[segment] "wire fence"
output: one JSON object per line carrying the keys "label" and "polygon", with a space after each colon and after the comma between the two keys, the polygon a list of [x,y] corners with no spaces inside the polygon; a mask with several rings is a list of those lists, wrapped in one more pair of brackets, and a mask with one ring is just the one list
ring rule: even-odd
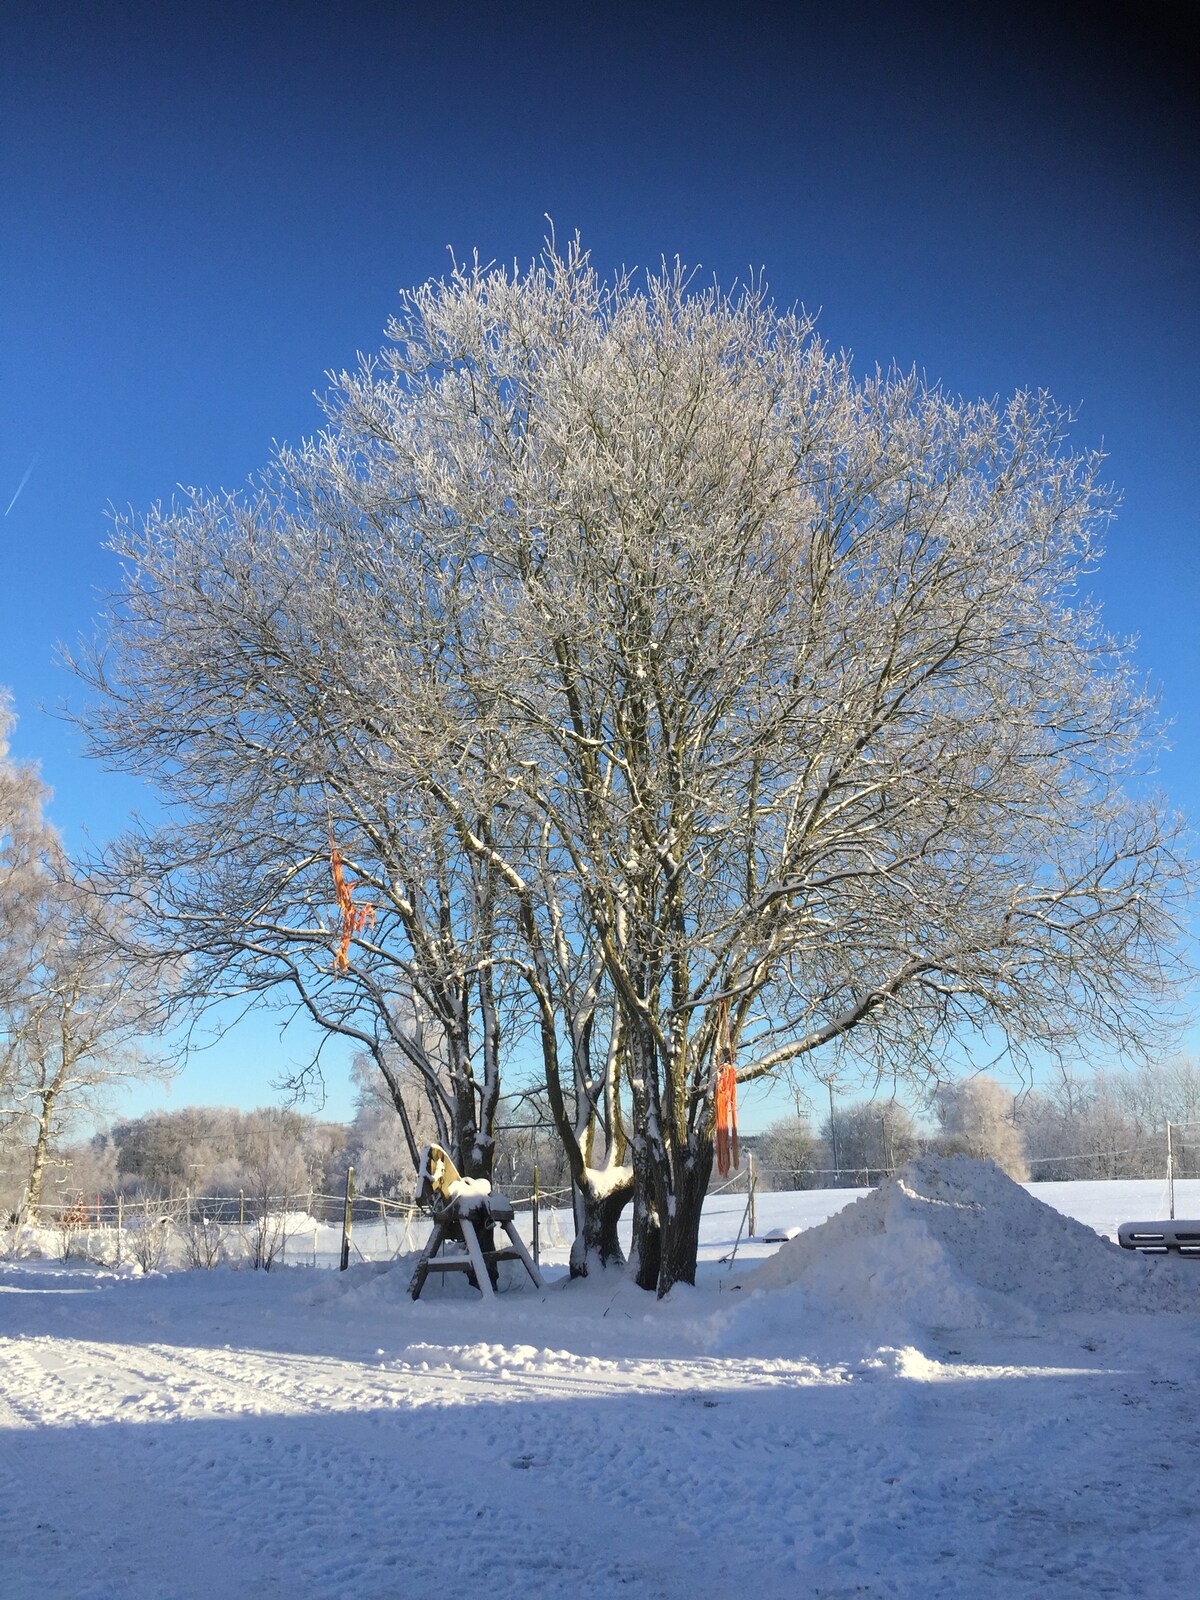
{"label": "wire fence", "polygon": [[[213,1267],[222,1264],[266,1268],[281,1264],[336,1268],[350,1261],[388,1261],[421,1249],[428,1235],[430,1221],[413,1196],[357,1195],[349,1203],[346,1196],[315,1192],[300,1194],[125,1196],[52,1202],[38,1206],[36,1216],[11,1224],[7,1241],[9,1251],[80,1259],[111,1267],[133,1264],[147,1271],[170,1266]],[[562,1249],[569,1243],[570,1221],[560,1213],[571,1191],[554,1189],[512,1195],[517,1223],[528,1248]]]}
{"label": "wire fence", "polygon": [[[324,1193],[316,1190],[271,1192],[245,1191],[208,1195],[185,1192],[159,1193],[154,1191],[88,1196],[78,1191],[68,1197],[38,1203],[37,1217],[57,1224],[65,1219],[80,1227],[106,1228],[131,1222],[146,1215],[177,1222],[202,1219],[226,1225],[247,1226],[265,1214],[300,1213],[317,1223],[341,1224],[348,1203],[353,1223],[387,1222],[422,1211],[414,1194],[356,1192],[349,1203],[345,1194]],[[506,1187],[503,1194],[520,1210],[530,1211],[536,1202],[541,1209],[571,1204],[571,1187]]]}
{"label": "wire fence", "polygon": [[[110,1266],[133,1260],[146,1269],[169,1263],[204,1266],[245,1261],[259,1268],[282,1262],[327,1266],[386,1260],[420,1249],[428,1233],[428,1218],[413,1193],[327,1193],[315,1189],[301,1192],[227,1191],[210,1195],[189,1193],[75,1194],[38,1204],[35,1215],[11,1219],[8,1248],[35,1247],[35,1235],[54,1235],[53,1248],[65,1258],[75,1254]],[[750,1151],[740,1169],[710,1187],[706,1204],[711,1215],[741,1216],[753,1233],[755,1195],[827,1188],[869,1188],[900,1169],[900,1164],[826,1167],[764,1165]],[[1045,1167],[1103,1163],[1108,1169],[1090,1175],[1102,1179],[1200,1176],[1200,1163],[1189,1173],[1178,1128],[1170,1164],[1162,1142],[1104,1150],[1027,1157],[1034,1181]],[[505,1184],[525,1244],[534,1251],[565,1249],[572,1231],[572,1187]],[[1138,1172],[1119,1172],[1111,1168],[1138,1157]]]}
{"label": "wire fence", "polygon": [[[318,1224],[341,1224],[347,1203],[345,1194],[313,1190],[267,1193],[254,1189],[208,1195],[184,1191],[86,1195],[79,1191],[38,1205],[38,1216],[56,1225],[67,1218],[79,1227],[113,1228],[147,1214],[178,1221],[202,1217],[214,1223],[244,1227],[265,1213],[300,1212]],[[724,1194],[746,1194],[753,1185],[763,1192],[844,1187],[870,1187],[901,1170],[905,1163],[843,1163],[838,1166],[768,1165],[751,1156],[725,1180],[709,1185],[708,1198]],[[1097,1173],[1101,1178],[1152,1178],[1164,1175],[1166,1164],[1164,1139],[1119,1148],[1025,1156],[1035,1182],[1038,1167],[1092,1163],[1136,1165],[1137,1170]],[[359,1191],[350,1200],[352,1224],[389,1223],[420,1213],[415,1192],[372,1193]],[[555,1186],[503,1184],[503,1192],[519,1212],[571,1207],[573,1191],[569,1183]],[[1184,1147],[1176,1126],[1175,1169],[1177,1177],[1200,1177],[1200,1141]]]}

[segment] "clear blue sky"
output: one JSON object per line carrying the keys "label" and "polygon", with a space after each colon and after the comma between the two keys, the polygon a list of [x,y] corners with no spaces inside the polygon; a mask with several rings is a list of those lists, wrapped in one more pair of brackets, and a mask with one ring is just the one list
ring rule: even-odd
{"label": "clear blue sky", "polygon": [[[88,765],[52,707],[79,692],[54,661],[55,643],[89,631],[98,593],[118,581],[103,544],[107,504],[144,508],[179,484],[236,485],[267,460],[272,443],[314,430],[323,373],[378,345],[398,289],[445,270],[447,248],[525,262],[538,250],[548,212],[562,233],[578,228],[602,268],[678,255],[725,280],[763,266],[777,299],[819,309],[821,331],[865,367],[897,360],[972,396],[1040,385],[1079,410],[1078,443],[1105,446],[1125,501],[1097,587],[1115,632],[1134,634],[1175,729],[1161,781],[1183,809],[1200,816],[1200,620],[1198,183],[1196,127],[1186,108],[1197,77],[1196,8],[1185,3],[1014,5],[824,3],[577,7],[545,4],[32,4],[7,0],[0,40],[0,510],[34,467],[0,527],[0,674],[21,714],[15,752],[40,760],[68,843],[111,835],[139,800],[133,784]],[[260,1104],[291,1052],[260,1027],[197,1059],[170,1100]],[[328,1109],[344,1113],[349,1097],[335,1070]]]}

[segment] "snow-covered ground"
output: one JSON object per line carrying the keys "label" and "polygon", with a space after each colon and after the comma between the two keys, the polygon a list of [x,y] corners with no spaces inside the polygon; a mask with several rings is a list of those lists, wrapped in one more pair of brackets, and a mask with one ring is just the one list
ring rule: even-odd
{"label": "snow-covered ground", "polygon": [[[1068,1219],[1111,1234],[1119,1220],[1165,1214],[1162,1184],[1013,1185],[973,1163],[930,1161],[845,1210],[848,1191],[759,1197],[758,1226],[809,1229],[780,1250],[744,1241],[728,1266],[745,1199],[715,1196],[707,1213],[699,1283],[659,1304],[618,1278],[517,1287],[484,1305],[460,1279],[408,1300],[409,1260],[356,1263],[349,1272],[220,1270],[139,1277],[49,1261],[0,1262],[0,1594],[7,1600],[378,1600],[427,1596],[577,1597],[923,1600],[1053,1600],[1060,1596],[1192,1597],[1200,1591],[1190,1544],[1200,1505],[1200,1434],[1192,1389],[1200,1351],[1200,1263],[1132,1258]],[[1177,1211],[1200,1215],[1200,1183],[1178,1184]]]}

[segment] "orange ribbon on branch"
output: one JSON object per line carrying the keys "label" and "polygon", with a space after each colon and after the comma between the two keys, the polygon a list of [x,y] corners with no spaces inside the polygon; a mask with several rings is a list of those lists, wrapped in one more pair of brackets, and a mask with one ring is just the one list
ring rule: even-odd
{"label": "orange ribbon on branch", "polygon": [[718,1040],[716,1048],[724,1047],[724,1058],[715,1064],[716,1086],[716,1163],[720,1177],[727,1177],[731,1170],[740,1167],[740,1157],[737,1124],[737,1078],[729,1020],[728,1001],[722,1001],[718,1025],[721,1036]]}
{"label": "orange ribbon on branch", "polygon": [[353,890],[360,885],[355,882],[348,882],[345,878],[342,859],[331,830],[330,835],[330,861],[336,896],[342,919],[340,945],[334,960],[334,973],[342,973],[350,971],[348,952],[352,938],[366,927],[375,924],[375,910],[373,905],[356,906],[353,899]]}

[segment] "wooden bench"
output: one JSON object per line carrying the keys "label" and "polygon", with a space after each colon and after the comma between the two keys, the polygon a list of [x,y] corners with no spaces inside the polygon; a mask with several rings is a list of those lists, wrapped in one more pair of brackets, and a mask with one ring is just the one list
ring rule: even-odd
{"label": "wooden bench", "polygon": [[[418,1177],[418,1202],[433,1207],[433,1227],[410,1282],[410,1294],[414,1300],[419,1298],[430,1272],[466,1271],[485,1299],[493,1297],[499,1261],[520,1260],[536,1287],[545,1287],[539,1273],[517,1231],[513,1205],[507,1198],[492,1193],[486,1181],[462,1179],[445,1151],[439,1145],[424,1146]],[[493,1242],[495,1228],[500,1227],[509,1239],[507,1245],[496,1246]]]}

